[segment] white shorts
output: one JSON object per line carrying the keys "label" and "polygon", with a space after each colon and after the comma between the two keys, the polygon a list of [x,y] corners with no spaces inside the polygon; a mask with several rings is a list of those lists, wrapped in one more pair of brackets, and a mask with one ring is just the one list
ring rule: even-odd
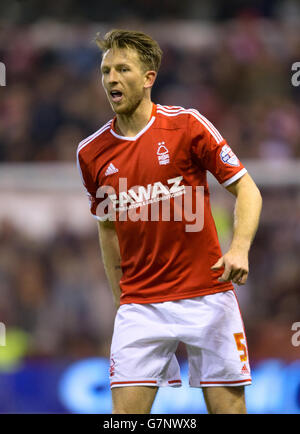
{"label": "white shorts", "polygon": [[179,341],[185,343],[187,351],[189,367],[189,386],[194,387],[225,386],[238,386],[251,384],[251,378],[246,339],[243,323],[234,290],[188,299],[149,304],[137,304],[133,303],[121,305],[116,315],[111,348],[110,381],[111,387],[134,386],[142,385],[151,386],[181,386],[180,368],[175,354]]}

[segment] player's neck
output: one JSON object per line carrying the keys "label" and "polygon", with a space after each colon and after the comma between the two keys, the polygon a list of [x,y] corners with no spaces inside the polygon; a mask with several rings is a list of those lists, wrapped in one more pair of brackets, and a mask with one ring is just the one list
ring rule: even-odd
{"label": "player's neck", "polygon": [[133,113],[129,115],[125,115],[117,114],[116,119],[115,127],[117,131],[117,133],[123,136],[128,137],[134,137],[148,124],[152,112],[153,104],[150,99],[142,100],[141,104],[137,108]]}

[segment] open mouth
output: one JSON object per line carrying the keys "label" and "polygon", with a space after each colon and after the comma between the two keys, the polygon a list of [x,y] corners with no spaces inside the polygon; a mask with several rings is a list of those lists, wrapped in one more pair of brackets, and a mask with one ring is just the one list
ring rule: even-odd
{"label": "open mouth", "polygon": [[111,97],[113,102],[120,102],[123,96],[122,92],[115,90],[114,90],[110,92]]}

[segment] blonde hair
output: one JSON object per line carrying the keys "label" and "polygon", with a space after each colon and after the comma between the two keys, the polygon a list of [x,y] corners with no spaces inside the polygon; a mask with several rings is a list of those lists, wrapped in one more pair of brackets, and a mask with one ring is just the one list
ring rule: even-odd
{"label": "blonde hair", "polygon": [[126,48],[134,49],[137,53],[141,62],[145,67],[146,70],[153,70],[158,72],[161,63],[162,55],[162,51],[156,41],[149,36],[142,32],[118,29],[114,29],[105,34],[103,39],[98,32],[95,39],[97,45],[103,53],[112,48],[117,48],[121,49]]}

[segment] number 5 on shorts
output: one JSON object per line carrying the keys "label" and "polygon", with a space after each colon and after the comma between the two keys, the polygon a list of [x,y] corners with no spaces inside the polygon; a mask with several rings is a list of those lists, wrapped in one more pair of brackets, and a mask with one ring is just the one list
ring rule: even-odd
{"label": "number 5 on shorts", "polygon": [[244,351],[242,352],[244,353],[240,354],[240,358],[241,362],[246,362],[247,360],[247,349],[245,345],[245,344],[242,343],[241,340],[245,340],[244,333],[242,332],[238,333],[233,333],[235,340],[238,351]]}

